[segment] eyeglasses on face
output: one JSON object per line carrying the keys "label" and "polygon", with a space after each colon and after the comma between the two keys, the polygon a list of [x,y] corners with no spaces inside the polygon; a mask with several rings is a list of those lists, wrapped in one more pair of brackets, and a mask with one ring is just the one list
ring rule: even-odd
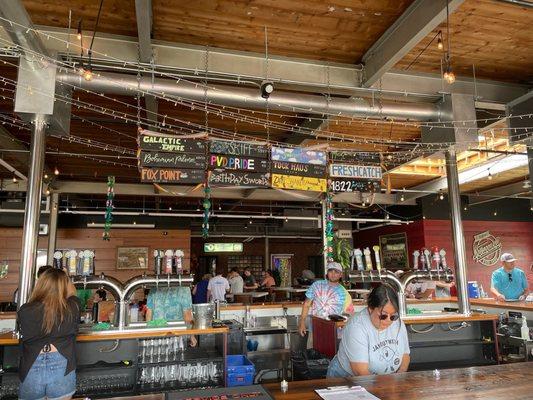
{"label": "eyeglasses on face", "polygon": [[397,314],[390,315],[385,313],[381,313],[379,316],[379,319],[383,321],[387,319],[387,318],[390,319],[391,322],[393,322],[398,319],[399,319],[399,315]]}

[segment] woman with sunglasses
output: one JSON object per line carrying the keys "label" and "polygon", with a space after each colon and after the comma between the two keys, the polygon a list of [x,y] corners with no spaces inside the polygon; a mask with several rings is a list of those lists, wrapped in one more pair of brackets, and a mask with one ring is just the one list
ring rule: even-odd
{"label": "woman with sunglasses", "polygon": [[350,318],[344,329],[338,352],[331,362],[327,375],[329,377],[345,377],[357,375],[388,374],[407,371],[410,360],[410,352],[406,327],[399,318],[398,311],[398,299],[396,291],[390,286],[386,284],[382,284],[372,290],[368,297],[367,307]]}

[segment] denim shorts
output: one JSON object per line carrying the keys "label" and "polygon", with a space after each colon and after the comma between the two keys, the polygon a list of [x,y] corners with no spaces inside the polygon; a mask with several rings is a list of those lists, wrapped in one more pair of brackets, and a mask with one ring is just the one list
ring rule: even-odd
{"label": "denim shorts", "polygon": [[331,361],[327,371],[327,375],[326,376],[327,378],[342,377],[349,377],[354,375],[352,374],[347,373],[341,365],[336,355]]}
{"label": "denim shorts", "polygon": [[42,353],[37,357],[24,381],[21,384],[19,390],[19,400],[37,400],[46,399],[50,400],[59,399],[67,396],[71,396],[75,393],[76,387],[76,374],[74,370],[65,376],[67,364],[67,359],[58,352]]}

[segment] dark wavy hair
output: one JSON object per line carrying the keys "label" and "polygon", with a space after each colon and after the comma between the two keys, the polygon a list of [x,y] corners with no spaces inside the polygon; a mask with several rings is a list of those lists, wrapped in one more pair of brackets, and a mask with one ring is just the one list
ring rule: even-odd
{"label": "dark wavy hair", "polygon": [[398,295],[396,291],[393,287],[386,283],[382,283],[371,291],[368,297],[367,302],[368,307],[373,308],[382,308],[390,301],[393,306],[397,312],[401,311],[399,309]]}

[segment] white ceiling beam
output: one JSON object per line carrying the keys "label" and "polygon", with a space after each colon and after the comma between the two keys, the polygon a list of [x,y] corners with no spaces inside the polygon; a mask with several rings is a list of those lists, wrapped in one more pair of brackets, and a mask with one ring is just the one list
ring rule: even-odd
{"label": "white ceiling beam", "polygon": [[362,59],[365,66],[364,71],[364,79],[363,86],[369,87],[376,83],[389,70],[408,53],[423,39],[429,34],[442,22],[446,19],[446,4],[449,3],[449,9],[450,13],[454,12],[465,0],[451,0],[447,1],[425,0],[415,0],[399,18],[385,32],[364,55]]}

